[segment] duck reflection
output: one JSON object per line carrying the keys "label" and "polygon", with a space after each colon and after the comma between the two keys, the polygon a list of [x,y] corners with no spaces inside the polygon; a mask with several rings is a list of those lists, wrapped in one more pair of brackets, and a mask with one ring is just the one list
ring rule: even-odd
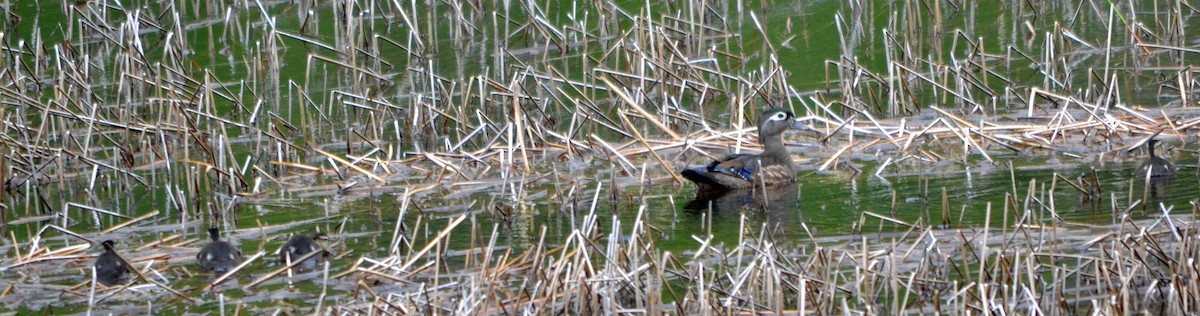
{"label": "duck reflection", "polygon": [[1166,201],[1169,197],[1167,189],[1174,177],[1145,177],[1141,178],[1134,178],[1134,181],[1144,184],[1142,194],[1147,206],[1157,209],[1158,203]]}
{"label": "duck reflection", "polygon": [[1159,141],[1151,137],[1146,143],[1149,157],[1144,160],[1135,171],[1134,176],[1134,180],[1144,184],[1144,198],[1148,206],[1156,207],[1157,203],[1167,200],[1167,188],[1171,180],[1174,179],[1178,169],[1169,161],[1162,157],[1156,155],[1155,146]]}
{"label": "duck reflection", "polygon": [[790,222],[793,214],[798,214],[799,210],[797,203],[798,190],[795,184],[773,186],[730,190],[712,189],[700,189],[693,200],[684,205],[685,210],[697,212],[705,212],[710,210],[715,213],[750,211],[760,212],[766,217],[766,221],[772,223],[785,223]]}

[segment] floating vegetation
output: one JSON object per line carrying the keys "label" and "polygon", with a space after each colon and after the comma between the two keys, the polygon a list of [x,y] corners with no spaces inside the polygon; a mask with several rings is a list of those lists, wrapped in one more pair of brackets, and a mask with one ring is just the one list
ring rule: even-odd
{"label": "floating vegetation", "polygon": [[[1200,309],[1194,261],[1200,251],[1195,217],[1199,211],[1195,142],[1200,134],[1195,27],[1198,10],[1186,2],[1026,1],[984,6],[965,1],[641,2],[517,1],[134,1],[3,1],[0,161],[0,233],[0,309],[17,313],[77,313],[560,314],[849,313],[1196,314]],[[818,133],[788,134],[783,140],[801,170],[797,185],[677,203],[673,194],[694,192],[678,171],[728,154],[759,151],[755,117],[767,108],[787,108]],[[932,175],[976,176],[1003,173],[1006,183],[988,189],[994,198],[975,208],[925,181],[918,193],[891,188],[890,210],[858,210],[850,232],[771,220],[858,198],[834,194],[813,198],[806,177],[828,174],[885,182]],[[1141,161],[1155,141],[1179,169],[1170,177],[1138,176],[1130,166],[1115,191],[1098,169]],[[212,269],[198,256],[212,229],[225,232],[242,261]],[[1059,196],[1068,191],[1112,222],[1072,220]],[[97,257],[120,261],[130,275],[110,281],[105,268],[90,272]],[[1181,199],[1166,199],[1167,180],[1188,186]],[[1018,172],[1055,169],[1049,177],[1024,180]],[[288,236],[314,235],[302,252]],[[1064,166],[1090,166],[1086,174],[1058,172]]]}

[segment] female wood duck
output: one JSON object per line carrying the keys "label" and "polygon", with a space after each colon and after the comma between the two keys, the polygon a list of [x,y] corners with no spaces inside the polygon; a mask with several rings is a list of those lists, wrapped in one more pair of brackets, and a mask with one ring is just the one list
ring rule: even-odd
{"label": "female wood duck", "polygon": [[780,108],[773,108],[763,112],[758,121],[759,142],[763,144],[764,150],[761,154],[733,154],[717,160],[704,167],[695,167],[684,170],[680,173],[687,179],[695,183],[703,190],[727,190],[747,188],[763,184],[768,186],[794,182],[795,174],[792,160],[784,145],[782,137],[783,133],[789,129],[809,129],[806,125],[795,119],[794,112]]}
{"label": "female wood duck", "polygon": [[196,257],[201,271],[219,273],[223,274],[231,270],[241,262],[241,253],[238,249],[228,242],[220,240],[220,236],[218,228],[210,228],[208,231],[211,242],[202,248]]}
{"label": "female wood duck", "polygon": [[1155,153],[1155,145],[1159,141],[1153,138],[1148,141],[1148,147],[1149,157],[1138,168],[1135,176],[1141,178],[1141,177],[1160,178],[1170,177],[1175,175],[1177,170],[1174,165],[1162,157],[1158,157]]}
{"label": "female wood duck", "polygon": [[96,282],[97,281],[103,285],[110,286],[117,284],[128,272],[128,268],[124,262],[119,258],[114,249],[114,242],[110,240],[106,240],[101,243],[104,249],[104,253],[98,256],[94,264]]}
{"label": "female wood duck", "polygon": [[[286,264],[299,259],[311,252],[324,250],[315,242],[325,238],[324,234],[318,233],[311,236],[299,234],[293,236],[283,245],[279,251],[280,259],[280,264]],[[315,264],[322,255],[317,255],[305,262],[304,265]]]}

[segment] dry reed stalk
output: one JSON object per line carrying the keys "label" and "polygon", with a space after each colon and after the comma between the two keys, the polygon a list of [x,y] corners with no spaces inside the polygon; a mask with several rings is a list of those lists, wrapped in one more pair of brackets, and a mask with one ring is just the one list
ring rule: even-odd
{"label": "dry reed stalk", "polygon": [[[3,194],[6,227],[29,226],[29,251],[16,250],[16,264],[83,259],[42,244],[46,229],[83,237],[62,227],[77,214],[61,211],[61,222],[46,226],[37,209],[86,208],[94,218],[105,209],[127,210],[129,193],[162,189],[176,212],[156,212],[105,230],[140,228],[165,216],[188,228],[192,215],[215,211],[225,216],[238,203],[269,203],[276,195],[334,196],[346,203],[400,190],[424,198],[462,189],[463,196],[494,187],[500,198],[536,202],[525,186],[574,181],[553,158],[608,161],[623,170],[592,202],[632,184],[677,176],[670,166],[719,149],[757,147],[745,138],[750,129],[708,126],[710,119],[735,108],[732,127],[747,121],[740,116],[769,106],[803,104],[806,121],[830,133],[818,140],[841,150],[813,153],[825,169],[843,157],[871,154],[887,161],[874,174],[946,160],[946,140],[962,141],[962,154],[990,159],[995,148],[1027,153],[1106,154],[1113,148],[1134,148],[1155,135],[1185,142],[1198,129],[1190,70],[1178,65],[1196,51],[1185,44],[1191,4],[1172,0],[1150,11],[1140,5],[1024,1],[1001,8],[997,27],[982,27],[984,9],[958,2],[906,3],[845,2],[835,16],[840,45],[825,92],[794,91],[804,77],[778,65],[792,50],[762,13],[780,8],[767,4],[736,6],[724,2],[691,1],[632,9],[624,5],[563,8],[539,3],[490,3],[452,0],[435,5],[416,2],[344,0],[324,8],[309,0],[290,7],[254,2],[246,13],[183,2],[160,5],[67,4],[60,9],[75,26],[62,27],[62,44],[54,44],[38,32],[0,35],[11,57],[0,72],[11,84],[0,88],[7,105],[0,172],[16,191],[56,190],[88,201],[39,201],[44,195]],[[400,275],[384,269],[407,261],[355,264],[356,275],[434,284],[408,296],[358,280],[372,300],[351,311],[450,312],[707,313],[814,311],[824,313],[1020,313],[1137,312],[1143,301],[1163,300],[1169,312],[1194,313],[1195,286],[1153,273],[1167,267],[1185,281],[1195,275],[1178,263],[1197,249],[1176,209],[1158,206],[1166,221],[1147,224],[1123,220],[1118,231],[1073,248],[1088,233],[1060,218],[1054,204],[1055,176],[1049,188],[1018,195],[1015,178],[999,229],[953,233],[931,229],[925,219],[890,240],[813,241],[815,252],[800,255],[783,250],[768,232],[744,228],[732,248],[706,234],[686,265],[653,244],[653,227],[638,214],[630,227],[614,221],[605,239],[594,216],[570,219],[571,242],[538,239],[537,250],[509,258],[489,241],[480,258],[468,257],[466,270],[482,272],[472,278],[442,274],[452,266],[440,259],[455,253],[442,232],[420,253],[408,247],[406,260],[434,259]],[[421,218],[409,233],[393,233],[393,247],[440,228]],[[1155,206],[1145,197],[1135,202],[1132,187],[1124,205],[1111,198],[1116,214]],[[858,60],[878,43],[883,43],[883,67]],[[1163,97],[1154,102],[1121,95],[1157,87]],[[492,60],[476,73],[462,60],[487,59],[470,53],[481,48]],[[299,30],[275,21],[279,10],[296,12]],[[303,79],[283,68],[289,54],[304,58],[287,64],[304,68]],[[380,184],[357,185],[345,166]],[[637,130],[630,114],[656,125],[654,131]],[[1137,102],[1174,104],[1154,114]],[[900,219],[872,213],[859,221],[889,222]],[[190,54],[206,47],[229,59]],[[1048,212],[1054,235],[1047,238],[1042,215]],[[829,18],[801,14],[802,25]],[[662,289],[673,294],[673,304],[661,304]],[[195,38],[209,38],[208,46],[192,47]],[[530,167],[534,162],[548,164],[552,172]],[[625,81],[629,90],[618,89],[610,79]],[[1101,25],[1100,33],[1087,33],[1086,25]],[[947,205],[943,207],[943,223],[951,222]],[[315,165],[330,162],[334,173]],[[1067,180],[1080,192],[1091,189]]]}
{"label": "dry reed stalk", "polygon": [[[322,255],[324,251],[314,251],[308,253],[293,261],[263,275],[243,287],[243,290],[249,290],[277,276],[286,272],[290,277],[291,269],[318,255]],[[242,264],[248,264],[250,260],[248,260]],[[259,253],[263,253],[261,250]]]}
{"label": "dry reed stalk", "polygon": [[656,119],[652,119],[656,116],[650,114],[631,98],[622,90],[606,78],[602,77],[598,77],[608,88],[609,86],[611,92],[615,93],[620,100],[624,102],[625,105],[631,108],[655,125],[663,132],[667,133],[672,139],[678,139],[681,137],[673,131],[675,130],[668,127],[660,121]]}
{"label": "dry reed stalk", "polygon": [[121,223],[110,227],[100,232],[104,234],[110,233],[119,229],[133,225],[136,223],[140,222],[158,215],[160,211],[156,210],[152,210],[152,211],[140,216]]}
{"label": "dry reed stalk", "polygon": [[244,260],[232,269],[216,278],[203,288],[202,291],[207,291],[237,275],[238,272],[244,269],[252,263],[266,254],[266,251],[260,251]]}

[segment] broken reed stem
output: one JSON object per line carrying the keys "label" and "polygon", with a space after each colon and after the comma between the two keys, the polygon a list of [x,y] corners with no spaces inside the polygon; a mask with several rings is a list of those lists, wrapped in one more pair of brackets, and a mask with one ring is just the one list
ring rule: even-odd
{"label": "broken reed stem", "polygon": [[[181,293],[166,285],[145,276],[139,269],[134,266],[121,255],[114,252],[117,258],[131,271],[137,276],[137,279],[141,279],[158,287],[178,297],[188,301],[190,303],[195,303],[195,299]],[[122,288],[127,288],[130,284],[122,285]],[[136,280],[130,280],[135,282]]]}
{"label": "broken reed stem", "polygon": [[113,226],[101,231],[101,234],[105,234],[110,233],[119,229],[130,226],[134,224],[153,217],[157,216],[160,212],[158,210],[154,210],[143,215]]}
{"label": "broken reed stem", "polygon": [[271,279],[278,275],[286,272],[290,272],[291,269],[318,255],[324,252],[319,250],[310,252],[299,258],[288,263],[277,269],[267,273],[243,287],[243,290],[248,290],[252,289],[258,285]]}
{"label": "broken reed stem", "polygon": [[242,270],[246,267],[255,262],[267,253],[264,251],[259,251],[254,255],[240,263],[232,269],[218,277],[204,287],[202,291],[209,291],[214,287],[221,284],[229,279],[237,276],[238,272]]}

